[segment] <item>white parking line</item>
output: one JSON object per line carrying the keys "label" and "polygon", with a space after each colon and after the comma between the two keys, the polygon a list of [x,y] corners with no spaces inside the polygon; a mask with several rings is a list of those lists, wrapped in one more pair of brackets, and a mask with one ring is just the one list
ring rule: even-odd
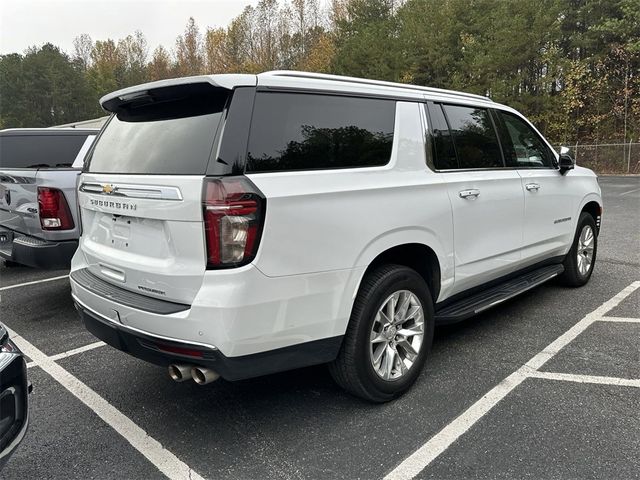
{"label": "white parking line", "polygon": [[628,194],[633,193],[637,191],[640,191],[640,188],[637,188],[635,189],[621,193],[620,192],[619,196],[623,196]]}
{"label": "white parking line", "polygon": [[12,339],[20,349],[47,373],[93,411],[164,474],[169,478],[179,480],[185,479],[196,480],[203,480],[202,477],[168,450],[164,448],[161,444],[92,389],[63,368],[25,339],[9,329]]}
{"label": "white parking line", "polygon": [[[49,357],[50,360],[55,361],[75,355],[101,347],[107,344],[101,341],[98,341],[93,343],[80,347],[64,352],[50,356]],[[38,365],[33,361],[26,364],[27,368],[31,368]]]}
{"label": "white parking line", "polygon": [[537,354],[515,372],[507,377],[459,416],[441,430],[388,474],[384,480],[409,480],[417,475],[467,431],[508,394],[524,380],[529,377],[587,328],[602,317],[640,287],[640,281],[636,281],[592,312],[586,315],[583,319]]}
{"label": "white parking line", "polygon": [[581,383],[610,385],[619,386],[626,386],[640,388],[640,379],[629,379],[613,377],[596,376],[564,373],[534,371],[529,374],[530,377],[551,380],[565,381]]}
{"label": "white parking line", "polygon": [[47,282],[68,278],[69,275],[62,275],[64,276],[59,276],[55,277],[32,281],[3,287],[0,287],[0,291],[1,291],[32,285]]}
{"label": "white parking line", "polygon": [[603,317],[599,319],[599,321],[610,322],[631,323],[640,323],[640,318],[618,317],[610,317],[606,316],[608,317]]}

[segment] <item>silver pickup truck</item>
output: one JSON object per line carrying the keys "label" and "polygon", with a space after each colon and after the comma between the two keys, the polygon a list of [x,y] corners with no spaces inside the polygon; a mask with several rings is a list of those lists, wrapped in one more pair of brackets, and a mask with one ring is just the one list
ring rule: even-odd
{"label": "silver pickup truck", "polygon": [[93,129],[12,129],[0,130],[0,256],[7,261],[38,268],[68,268],[77,246],[80,231],[76,197],[76,185],[77,177],[82,168],[84,158],[98,132]]}

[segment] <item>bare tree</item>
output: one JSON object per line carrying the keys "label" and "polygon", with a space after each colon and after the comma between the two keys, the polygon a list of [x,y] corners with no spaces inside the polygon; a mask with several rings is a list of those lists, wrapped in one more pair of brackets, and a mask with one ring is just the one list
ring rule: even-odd
{"label": "bare tree", "polygon": [[177,70],[180,75],[195,75],[203,73],[204,64],[202,50],[202,37],[193,17],[190,17],[185,30],[183,34],[179,36],[176,41],[176,54]]}
{"label": "bare tree", "polygon": [[91,58],[91,53],[93,49],[93,43],[92,39],[89,35],[85,33],[78,36],[74,38],[73,43],[74,49],[74,53],[72,58],[78,63],[83,70],[85,70],[90,66]]}
{"label": "bare tree", "polygon": [[129,35],[123,39],[119,40],[117,48],[125,68],[125,77],[124,82],[127,84],[135,84],[144,82],[146,79],[146,67],[148,55],[148,46],[145,38],[141,31],[136,31],[133,35]]}

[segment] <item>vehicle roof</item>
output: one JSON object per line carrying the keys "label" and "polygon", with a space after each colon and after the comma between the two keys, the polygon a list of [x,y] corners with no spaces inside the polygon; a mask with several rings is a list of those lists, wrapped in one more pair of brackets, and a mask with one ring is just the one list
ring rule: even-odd
{"label": "vehicle roof", "polygon": [[334,93],[356,93],[380,96],[391,96],[399,99],[418,100],[452,101],[469,104],[500,106],[489,98],[479,95],[451,90],[351,77],[295,71],[268,71],[257,75],[241,74],[228,74],[204,75],[163,80],[130,87],[116,91],[106,95],[100,99],[101,105],[107,110],[113,111],[119,106],[136,98],[136,96],[154,89],[176,86],[186,86],[190,84],[200,84],[207,83],[214,87],[228,89],[244,86],[254,86],[267,88],[304,89],[326,91]]}
{"label": "vehicle roof", "polygon": [[259,86],[272,87],[299,88],[308,88],[322,90],[328,90],[347,93],[347,92],[380,95],[389,95],[397,97],[404,97],[423,100],[440,98],[464,100],[482,103],[493,102],[487,97],[470,93],[416,85],[367,79],[355,77],[293,71],[269,71],[257,75]]}
{"label": "vehicle roof", "polygon": [[40,136],[63,135],[89,135],[98,133],[100,129],[93,129],[61,128],[12,128],[0,130],[0,136]]}

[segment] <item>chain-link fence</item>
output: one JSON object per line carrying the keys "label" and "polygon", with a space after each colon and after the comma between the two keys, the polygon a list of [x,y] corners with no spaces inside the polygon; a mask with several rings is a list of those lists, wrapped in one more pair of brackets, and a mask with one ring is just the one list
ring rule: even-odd
{"label": "chain-link fence", "polygon": [[[600,174],[640,174],[640,143],[620,143],[586,144],[574,143],[562,145],[570,148],[571,154],[575,159],[577,164],[591,169]],[[555,146],[556,151],[560,151],[560,146]]]}

